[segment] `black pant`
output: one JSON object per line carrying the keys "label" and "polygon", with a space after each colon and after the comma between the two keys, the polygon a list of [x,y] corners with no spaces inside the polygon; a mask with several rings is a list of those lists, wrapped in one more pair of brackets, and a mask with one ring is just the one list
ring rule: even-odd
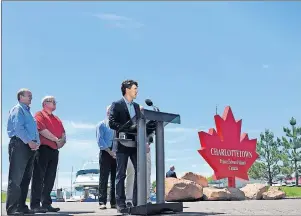
{"label": "black pant", "polygon": [[116,182],[116,201],[118,206],[123,207],[125,206],[125,201],[126,199],[125,194],[125,188],[124,183],[125,185],[126,172],[128,161],[129,157],[130,158],[135,170],[135,177],[133,191],[133,205],[137,207],[137,148],[136,148],[124,147],[126,148],[122,148],[122,151],[118,150],[116,154],[117,167]]}
{"label": "black pant", "polygon": [[53,149],[45,145],[41,145],[37,153],[34,163],[31,196],[30,204],[31,208],[35,208],[40,207],[40,201],[43,207],[49,207],[52,203],[50,194],[53,188],[56,176],[59,155],[59,151],[57,149]]}
{"label": "black pant", "polygon": [[26,206],[26,199],[30,182],[32,175],[34,157],[36,152],[31,150],[29,146],[20,139],[16,137],[10,139],[8,151],[9,151],[9,168],[8,185],[7,194],[6,209],[8,214],[11,214],[17,211],[22,211]]}
{"label": "black pant", "polygon": [[101,150],[100,149],[99,158],[100,173],[99,176],[99,204],[106,204],[107,202],[107,194],[108,178],[110,174],[110,202],[111,206],[116,204],[115,193],[115,188],[116,168],[116,159],[113,158],[107,151]]}

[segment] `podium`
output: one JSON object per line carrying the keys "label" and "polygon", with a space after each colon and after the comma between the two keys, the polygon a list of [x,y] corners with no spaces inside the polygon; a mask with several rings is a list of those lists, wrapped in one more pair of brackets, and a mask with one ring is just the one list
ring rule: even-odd
{"label": "podium", "polygon": [[[118,132],[122,132],[131,133],[136,135],[137,145],[137,206],[129,207],[121,210],[121,213],[125,214],[142,215],[148,215],[161,214],[165,212],[183,212],[183,203],[178,202],[170,203],[165,203],[165,163],[164,140],[164,128],[168,123],[180,124],[180,115],[149,110],[143,109],[139,118],[134,117],[129,124],[127,122],[125,127],[121,127]],[[155,131],[156,139],[156,200],[156,204],[147,203],[147,190],[151,190],[147,186],[147,173],[146,148],[147,136],[153,133]],[[131,127],[131,131],[127,129]]]}

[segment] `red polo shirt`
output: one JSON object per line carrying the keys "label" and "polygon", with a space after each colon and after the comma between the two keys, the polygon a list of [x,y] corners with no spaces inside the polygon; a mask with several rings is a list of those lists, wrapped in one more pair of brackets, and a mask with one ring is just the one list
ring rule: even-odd
{"label": "red polo shirt", "polygon": [[[63,134],[65,131],[62,123],[60,119],[56,116],[52,114],[48,114],[46,111],[42,110],[43,111],[40,111],[35,114],[35,118],[37,122],[37,126],[39,131],[41,131],[45,129],[49,130],[52,134],[58,138],[61,138]],[[53,149],[57,149],[57,145],[56,142],[54,142],[46,138],[40,134],[40,137],[41,145],[47,145]]]}

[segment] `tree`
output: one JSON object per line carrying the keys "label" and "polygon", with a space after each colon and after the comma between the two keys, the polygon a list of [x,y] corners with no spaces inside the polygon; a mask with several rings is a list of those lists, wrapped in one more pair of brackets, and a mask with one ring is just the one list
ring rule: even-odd
{"label": "tree", "polygon": [[248,173],[249,177],[250,177],[257,180],[267,180],[268,178],[266,171],[265,173],[266,168],[265,164],[261,162],[256,161],[249,170]]}
{"label": "tree", "polygon": [[208,176],[210,177],[206,177],[206,178],[208,182],[209,183],[213,181],[213,176]]}
{"label": "tree", "polygon": [[296,186],[298,186],[299,182],[299,173],[301,170],[300,162],[301,160],[301,150],[300,152],[301,144],[301,129],[300,127],[296,127],[296,120],[292,117],[290,121],[291,129],[284,127],[283,130],[286,135],[286,137],[282,137],[282,141],[284,149],[285,157],[284,161],[286,164],[286,168],[290,170],[290,171],[293,169],[295,173],[296,181]]}
{"label": "tree", "polygon": [[259,155],[258,159],[253,165],[249,171],[250,177],[254,178],[255,179],[263,179],[267,181],[268,181],[269,185],[272,185],[273,181],[277,175],[281,173],[281,169],[279,165],[280,160],[281,161],[282,157],[282,153],[280,150],[281,145],[281,141],[280,139],[274,140],[274,134],[270,131],[266,129],[265,132],[260,134],[260,139],[258,143],[257,144],[257,151]]}
{"label": "tree", "polygon": [[286,177],[284,178],[289,179],[291,178],[293,173],[294,173],[294,167],[290,164],[292,164],[288,159],[286,152],[285,154],[286,150],[285,150],[283,151],[285,155],[284,156],[283,161],[282,159],[283,164],[281,168],[281,173]]}
{"label": "tree", "polygon": [[152,184],[152,190],[156,191],[155,190],[156,186],[156,181],[153,181]]}

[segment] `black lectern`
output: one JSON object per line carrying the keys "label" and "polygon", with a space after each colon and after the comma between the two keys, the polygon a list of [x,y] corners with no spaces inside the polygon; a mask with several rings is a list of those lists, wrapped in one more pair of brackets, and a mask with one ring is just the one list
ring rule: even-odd
{"label": "black lectern", "polygon": [[[132,133],[136,134],[137,140],[137,154],[138,158],[137,169],[137,206],[127,208],[122,210],[120,213],[138,215],[148,215],[159,214],[165,212],[183,212],[183,203],[165,203],[165,170],[164,133],[164,126],[170,123],[180,124],[180,115],[149,110],[143,110],[139,119],[134,117],[131,122],[126,124],[126,126],[120,128],[119,132],[123,131],[126,133]],[[147,203],[147,189],[148,191],[146,180],[147,182],[146,144],[146,140],[147,136],[155,131],[156,139],[156,204]],[[116,139],[120,141],[123,139]]]}

